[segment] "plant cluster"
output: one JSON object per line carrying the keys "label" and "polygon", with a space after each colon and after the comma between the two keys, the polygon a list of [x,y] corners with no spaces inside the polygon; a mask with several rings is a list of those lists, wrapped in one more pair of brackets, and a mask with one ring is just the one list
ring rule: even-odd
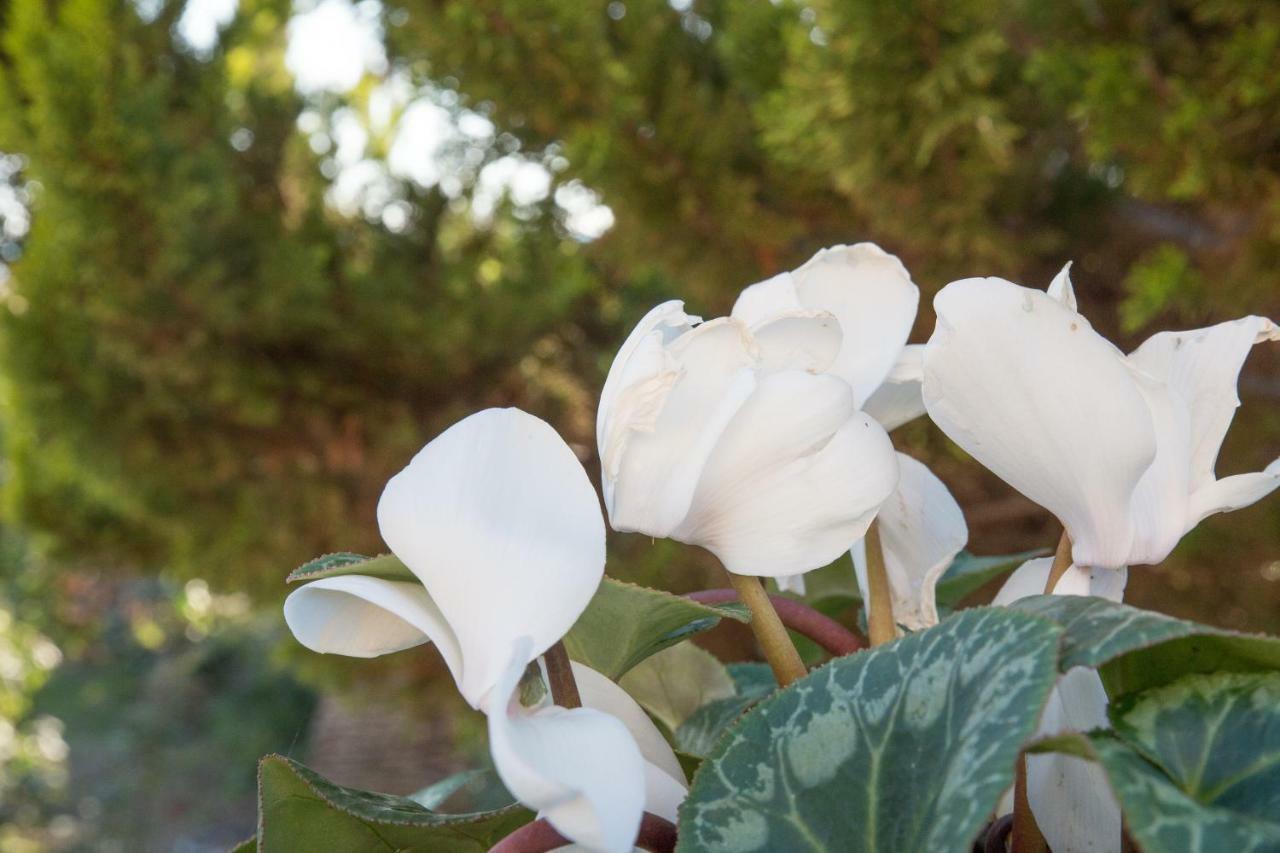
{"label": "plant cluster", "polygon": [[[584,850],[965,850],[972,846],[1020,850],[1280,850],[1280,640],[1223,631],[1123,605],[1129,566],[1159,563],[1204,517],[1255,503],[1280,486],[1280,460],[1262,471],[1218,478],[1215,461],[1237,406],[1236,379],[1253,346],[1280,338],[1274,323],[1256,315],[1198,330],[1158,333],[1127,355],[1097,333],[1079,311],[1067,265],[1044,292],[992,277],[955,280],[935,297],[936,327],[927,345],[907,345],[920,293],[900,259],[866,243],[823,250],[802,267],[744,289],[728,316],[704,321],[669,301],[648,312],[618,351],[600,396],[596,429],[605,513],[611,527],[704,547],[722,563],[730,586],[681,597],[604,578],[606,525],[594,487],[576,455],[547,423],[518,409],[486,409],[463,419],[428,443],[383,489],[376,515],[389,555],[328,554],[294,571],[283,615],[296,639],[311,650],[366,658],[434,644],[467,703],[485,713],[494,772],[455,776],[406,799],[341,788],[282,756],[267,756],[260,767],[260,850],[549,850],[571,843]],[[1054,555],[979,559],[963,552],[969,536],[959,504],[927,466],[895,450],[890,430],[925,414],[962,449],[1063,523]],[[688,639],[727,618],[748,622],[769,665],[724,665]],[[856,589],[869,639],[811,606]],[[1013,569],[991,606],[956,610],[961,596]],[[816,642],[831,659],[809,672],[791,632]],[[832,562],[852,550],[855,572]]]}

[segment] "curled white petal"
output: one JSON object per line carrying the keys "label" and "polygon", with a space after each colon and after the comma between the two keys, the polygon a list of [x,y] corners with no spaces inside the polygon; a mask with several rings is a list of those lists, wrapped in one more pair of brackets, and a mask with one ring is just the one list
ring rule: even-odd
{"label": "curled white petal", "polygon": [[833,315],[824,311],[797,311],[784,314],[751,328],[751,334],[758,348],[760,370],[782,370],[793,369],[821,372],[826,370],[834,361],[841,347],[842,337],[840,325]]}
{"label": "curled white petal", "polygon": [[797,295],[804,306],[830,311],[839,321],[843,334],[841,351],[832,370],[852,385],[857,404],[861,406],[882,383],[898,358],[913,325],[919,301],[919,290],[899,259],[870,242],[822,250],[793,274]]}
{"label": "curled white petal", "polygon": [[433,600],[421,584],[357,575],[346,575],[312,581],[294,590],[286,599],[283,607],[286,624],[301,644],[316,652],[370,658],[431,642],[435,642],[451,672],[457,677],[461,659],[456,637]]}
{"label": "curled white petal", "polygon": [[863,409],[889,431],[926,413],[922,390],[924,345],[908,345],[903,348],[897,361],[883,382],[865,402]]}
{"label": "curled white petal", "polygon": [[1135,533],[1130,507],[1136,485],[1156,455],[1154,422],[1133,367],[1078,314],[1047,294],[997,279],[967,279],[947,285],[934,300],[939,323],[925,350],[924,397],[930,416],[950,438],[1017,490],[1054,513],[1071,532],[1074,560],[1081,565],[1112,567],[1126,565]]}
{"label": "curled white petal", "polygon": [[[900,479],[895,491],[879,510],[878,521],[895,622],[912,630],[919,630],[937,624],[938,616],[934,591],[939,578],[968,540],[968,529],[961,509],[945,485],[924,464],[905,454],[897,453]],[[860,539],[853,547],[852,554],[860,588],[867,589],[865,539]]]}
{"label": "curled white petal", "polygon": [[478,708],[507,663],[507,654],[518,635],[532,638],[532,654],[539,654],[569,631],[594,594],[603,576],[605,533],[598,500],[584,469],[563,440],[543,421],[516,409],[490,409],[463,419],[427,445],[387,484],[378,506],[378,521],[385,542],[422,582],[457,639],[461,662],[455,672],[463,696]]}
{"label": "curled white petal", "polygon": [[[611,456],[612,479],[606,470],[606,488],[611,498],[608,507],[611,526],[620,531],[637,531],[660,537],[667,536],[688,514],[693,495],[709,457],[730,422],[756,386],[754,343],[742,323],[723,318],[707,322],[680,336],[664,350],[679,374],[666,390],[659,409],[651,420],[620,427],[629,431],[625,452],[615,462]],[[630,391],[623,389],[613,403],[615,409],[625,402]]]}
{"label": "curled white petal", "polygon": [[723,434],[707,464],[687,518],[672,534],[674,539],[703,546],[717,555],[728,571],[748,575],[779,577],[810,571],[834,560],[864,533],[871,520],[897,484],[897,461],[886,433],[871,417],[855,411],[849,386],[833,376],[789,371],[762,376],[759,386]]}
{"label": "curled white petal", "polygon": [[618,719],[627,727],[647,762],[687,787],[687,781],[682,768],[673,750],[651,719],[634,699],[620,686],[592,668],[574,661],[572,667],[583,706],[604,712]]}
{"label": "curled white petal", "polygon": [[506,787],[521,803],[539,812],[565,837],[589,850],[607,853],[632,851],[645,805],[647,781],[646,762],[626,726],[618,718],[591,708],[566,709],[553,706],[530,712],[521,708],[513,693],[534,646],[526,638],[514,645],[508,666],[493,689],[488,714],[490,747],[495,766]]}
{"label": "curled white petal", "polygon": [[1189,413],[1190,445],[1189,469],[1193,488],[1207,485],[1213,481],[1216,459],[1236,409],[1240,404],[1237,389],[1238,378],[1245,359],[1255,344],[1280,340],[1280,328],[1264,317],[1251,316],[1198,330],[1159,333],[1148,339],[1129,356],[1130,361],[1147,373],[1164,382],[1176,393]]}
{"label": "curled white petal", "polygon": [[1073,312],[1078,310],[1077,301],[1070,275],[1070,269],[1072,264],[1069,260],[1051,282],[1047,290],[1048,295],[1061,303]]}

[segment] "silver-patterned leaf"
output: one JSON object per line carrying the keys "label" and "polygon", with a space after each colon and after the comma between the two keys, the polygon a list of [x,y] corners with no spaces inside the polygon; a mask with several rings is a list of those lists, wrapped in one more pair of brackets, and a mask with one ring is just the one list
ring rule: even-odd
{"label": "silver-patterned leaf", "polygon": [[1016,602],[1013,607],[1051,619],[1065,628],[1059,667],[1064,672],[1075,666],[1098,668],[1109,693],[1115,697],[1164,685],[1190,673],[1266,671],[1280,669],[1280,638],[1244,634],[1194,623],[1098,598],[1071,596],[1036,596]]}
{"label": "silver-patterned leaf", "polygon": [[1032,733],[1055,679],[1060,628],[1048,620],[1007,609],[974,609],[875,650],[837,659],[756,706],[731,728],[701,767],[681,812],[679,851],[965,851],[1013,779],[1015,756]]}

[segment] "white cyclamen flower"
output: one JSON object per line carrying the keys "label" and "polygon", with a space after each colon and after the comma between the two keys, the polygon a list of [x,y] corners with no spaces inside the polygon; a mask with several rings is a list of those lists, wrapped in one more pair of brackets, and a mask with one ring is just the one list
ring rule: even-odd
{"label": "white cyclamen flower", "polygon": [[1079,565],[1111,568],[1162,561],[1185,534],[1208,515],[1249,505],[1280,486],[1280,459],[1261,472],[1216,479],[1214,471],[1217,456],[1239,400],[1236,388],[1239,372],[1253,344],[1280,339],[1280,329],[1263,317],[1249,317],[1199,330],[1155,334],[1128,357],[1097,333],[1077,310],[1066,268],[1045,293],[995,278],[962,280],[944,287],[934,300],[939,322],[924,355],[924,398],[930,416],[949,437],[1013,487],[1052,512],[1065,525],[1073,544],[1073,561]]}
{"label": "white cyclamen flower", "polygon": [[827,565],[861,536],[897,483],[897,462],[885,429],[857,407],[854,391],[846,381],[825,371],[842,351],[841,326],[828,312],[797,310],[751,327],[736,317],[721,318],[704,323],[682,311],[682,302],[671,301],[654,308],[632,332],[615,359],[602,392],[597,427],[606,507],[614,529],[676,539],[710,549],[729,571],[743,575],[779,577]]}
{"label": "white cyclamen flower", "polygon": [[842,334],[838,351],[825,370],[844,379],[853,388],[855,405],[876,419],[888,431],[926,412],[921,398],[922,346],[906,344],[917,313],[920,291],[899,259],[871,243],[823,249],[801,267],[744,289],[736,301],[731,314],[754,331],[785,317],[811,312],[827,312],[836,318]]}
{"label": "white cyclamen flower", "polygon": [[[1027,755],[1027,796],[1034,817],[1051,849],[1068,853],[1120,850],[1122,837],[1121,811],[1103,767],[1099,763],[1059,753]],[[1047,702],[1036,733],[1037,738],[1109,727],[1106,692],[1096,670],[1076,666],[1060,677]],[[1052,593],[1060,595],[1092,595],[1120,601],[1127,572],[1108,569],[1083,569],[1072,565],[1058,582]],[[1044,591],[1053,558],[1040,558],[1028,561],[1010,576],[992,603],[1004,606]],[[1000,809],[1002,814],[1013,811],[1011,792]]]}
{"label": "white cyclamen flower", "polygon": [[[801,267],[744,289],[731,314],[755,331],[806,312],[828,312],[836,319],[842,332],[840,350],[824,370],[845,380],[854,391],[854,402],[889,431],[925,412],[921,391],[923,346],[906,344],[918,310],[919,290],[898,258],[869,243],[823,249]],[[932,587],[968,538],[963,515],[945,486],[922,463],[898,453],[901,481],[893,496],[882,506],[879,517],[896,622],[915,630],[938,622]],[[864,549],[861,539],[852,548],[861,588],[866,589]],[[779,589],[804,593],[803,576],[779,577]]]}
{"label": "white cyclamen flower", "polygon": [[377,510],[382,537],[421,583],[355,575],[318,579],[299,588],[285,600],[285,619],[300,643],[316,651],[369,658],[429,642],[435,643],[467,702],[488,714],[495,766],[514,795],[544,814],[561,833],[590,850],[629,851],[646,804],[646,790],[655,788],[651,763],[661,767],[670,784],[658,777],[653,808],[671,812],[683,789],[674,756],[653,758],[652,736],[640,747],[625,722],[612,715],[618,703],[602,710],[590,707],[602,690],[598,673],[580,686],[586,707],[572,710],[549,708],[527,712],[512,703],[512,692],[527,665],[569,631],[601,584],[605,556],[605,530],[597,497],[579,460],[548,424],[517,409],[490,409],[468,417],[429,443],[385,488]]}

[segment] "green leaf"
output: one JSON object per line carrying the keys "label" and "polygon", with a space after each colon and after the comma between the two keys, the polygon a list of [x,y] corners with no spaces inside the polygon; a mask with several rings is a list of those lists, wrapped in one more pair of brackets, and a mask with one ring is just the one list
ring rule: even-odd
{"label": "green leaf", "polygon": [[679,851],[785,850],[900,851],[966,849],[1011,783],[1017,752],[1033,731],[1056,677],[1057,645],[1062,629],[1047,620],[1003,608],[970,609],[936,626],[873,650],[838,659],[757,705],[732,728],[707,758],[681,811]]}
{"label": "green leaf", "polygon": [[255,836],[247,839],[239,843],[232,848],[228,853],[256,853],[257,849],[257,837]]}
{"label": "green leaf", "polygon": [[443,813],[459,813],[493,811],[515,804],[515,800],[492,767],[462,771],[447,777],[409,796],[410,799],[433,811]]}
{"label": "green leaf", "polygon": [[678,750],[690,755],[702,757],[710,752],[726,730],[750,708],[777,689],[777,684],[769,665],[760,663],[730,664],[726,669],[733,681],[733,694],[707,703],[696,710],[676,730],[675,739]]}
{"label": "green leaf", "polygon": [[674,732],[696,710],[711,701],[730,697],[735,694],[734,682],[725,666],[711,654],[691,642],[681,642],[654,655],[639,663],[618,682],[639,704],[670,731]]}
{"label": "green leaf", "polygon": [[710,607],[670,593],[606,578],[581,617],[563,640],[571,657],[616,680],[646,658],[695,634],[713,628],[724,617],[748,621],[747,611],[739,603]]}
{"label": "green leaf", "polygon": [[352,553],[340,552],[315,558],[292,571],[285,580],[289,583],[346,575],[365,575],[392,580],[418,582],[416,577],[396,556],[388,554],[371,558]]}
{"label": "green leaf", "polygon": [[1245,816],[1270,821],[1280,833],[1280,672],[1262,673],[1224,673],[1189,676],[1165,687],[1151,690],[1115,704],[1110,714],[1117,734],[1163,770],[1184,793],[1205,805],[1227,809]]}
{"label": "green leaf", "polygon": [[458,815],[436,813],[407,798],[350,789],[335,785],[299,763],[278,755],[266,756],[259,765],[259,840],[263,853],[290,853],[301,850],[382,851],[398,853],[481,853],[534,816],[526,808],[511,806],[494,811]]}
{"label": "green leaf", "polygon": [[1051,619],[1065,628],[1059,665],[1062,672],[1076,666],[1097,667],[1111,696],[1120,696],[1167,684],[1188,673],[1269,671],[1280,669],[1280,639],[1259,635],[1250,635],[1206,626],[1098,598],[1070,596],[1036,596],[1014,603],[1015,608]]}
{"label": "green leaf", "polygon": [[1096,735],[1091,738],[1094,752],[1105,767],[1113,789],[1124,813],[1128,830],[1145,853],[1274,853],[1280,849],[1280,827],[1274,821],[1262,820],[1224,808],[1203,804],[1184,791],[1158,767],[1147,760],[1136,749],[1113,737]]}
{"label": "green leaf", "polygon": [[939,606],[952,607],[965,597],[993,579],[1013,571],[1030,559],[1048,554],[1046,548],[1008,555],[992,556],[976,556],[967,552],[960,552],[940,578],[935,590],[935,598]]}

